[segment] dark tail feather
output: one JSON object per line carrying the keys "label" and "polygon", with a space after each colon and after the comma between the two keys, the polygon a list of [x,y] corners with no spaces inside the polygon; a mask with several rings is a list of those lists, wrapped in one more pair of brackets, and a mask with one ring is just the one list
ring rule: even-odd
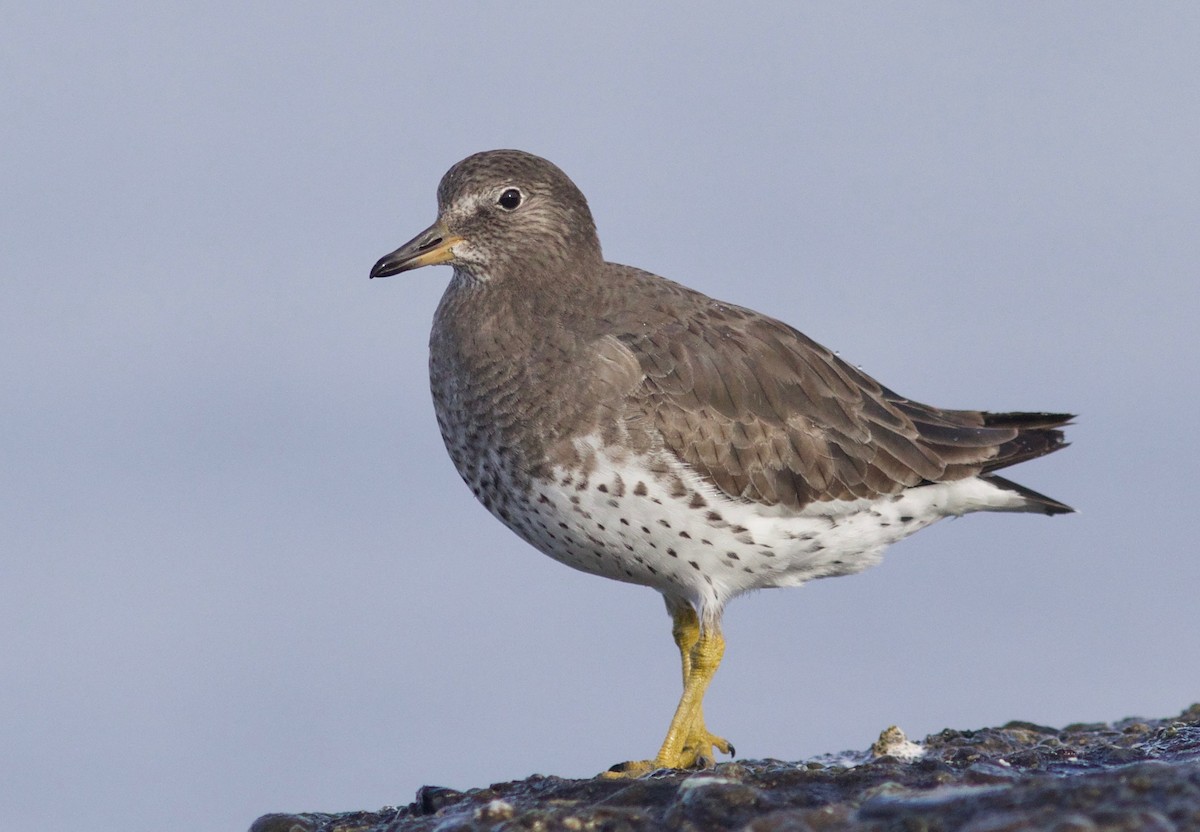
{"label": "dark tail feather", "polygon": [[1015,492],[1027,500],[1029,510],[1051,515],[1070,513],[1075,511],[1072,507],[1006,479],[993,474],[981,476],[981,478],[1003,489]]}
{"label": "dark tail feather", "polygon": [[1015,427],[1019,429],[1025,429],[1062,427],[1071,424],[1076,414],[1047,413],[1043,412],[1018,412],[1002,413],[982,412],[984,425],[990,427]]}
{"label": "dark tail feather", "polygon": [[1068,445],[1061,428],[1071,424],[1074,414],[1030,413],[983,413],[984,425],[988,427],[1014,429],[1016,436],[1000,445],[997,455],[985,464],[984,471],[990,472],[1054,452]]}

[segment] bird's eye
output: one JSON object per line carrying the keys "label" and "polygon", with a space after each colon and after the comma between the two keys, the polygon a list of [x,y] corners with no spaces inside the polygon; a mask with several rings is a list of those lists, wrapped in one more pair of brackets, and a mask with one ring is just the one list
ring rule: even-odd
{"label": "bird's eye", "polygon": [[523,197],[522,193],[516,188],[508,188],[502,192],[497,200],[497,204],[502,208],[508,211],[514,210],[521,204]]}

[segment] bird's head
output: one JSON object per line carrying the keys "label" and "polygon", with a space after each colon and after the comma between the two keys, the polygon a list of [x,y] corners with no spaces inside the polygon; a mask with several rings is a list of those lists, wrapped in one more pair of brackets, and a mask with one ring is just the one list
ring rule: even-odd
{"label": "bird's head", "polygon": [[542,158],[517,150],[492,150],[472,155],[453,166],[442,179],[438,189],[438,217],[435,223],[395,251],[378,260],[369,276],[384,277],[429,265],[450,264],[479,282],[531,274],[572,274],[602,261],[594,223],[584,195],[559,168]]}

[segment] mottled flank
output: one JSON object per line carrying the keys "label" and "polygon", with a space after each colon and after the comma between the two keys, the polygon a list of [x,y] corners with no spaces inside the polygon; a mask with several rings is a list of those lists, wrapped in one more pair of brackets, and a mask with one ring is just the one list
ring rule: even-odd
{"label": "mottled flank", "polygon": [[[605,262],[585,197],[563,172],[543,159],[517,151],[494,151],[471,156],[448,171],[438,190],[439,218],[433,226],[375,265],[372,276],[384,276],[425,265],[450,262],[455,272],[436,312],[430,343],[430,376],[438,424],[455,467],[479,500],[518,535],[561,563],[604,577],[648,586],[662,592],[680,633],[698,617],[701,636],[683,657],[690,684],[702,689],[724,650],[716,634],[724,604],[743,592],[861,571],[879,561],[886,546],[944,517],[977,511],[1070,512],[1070,507],[995,475],[994,471],[1062,448],[1067,414],[940,410],[898,395],[786,324],[633,268]],[[725,744],[701,729],[698,691],[692,691],[693,714],[676,716],[690,742]]]}
{"label": "mottled flank", "polygon": [[1171,720],[1127,720],[1114,724],[1076,724],[1059,730],[1024,722],[970,731],[946,730],[926,738],[915,748],[897,740],[895,728],[886,730],[875,745],[881,750],[903,749],[903,756],[872,756],[864,752],[830,755],[810,761],[750,760],[720,764],[710,774],[664,773],[633,783],[608,779],[572,780],[542,776],[463,791],[437,786],[423,786],[407,806],[341,814],[267,815],[255,822],[250,832],[429,832],[439,829],[479,832],[486,830],[640,830],[644,832],[800,832],[888,832],[892,830],[965,830],[1003,832],[1194,830],[1200,825],[1200,704]]}

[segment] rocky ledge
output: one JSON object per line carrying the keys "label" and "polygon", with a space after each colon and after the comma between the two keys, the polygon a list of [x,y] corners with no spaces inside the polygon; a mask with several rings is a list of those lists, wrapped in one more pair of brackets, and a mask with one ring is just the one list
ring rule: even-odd
{"label": "rocky ledge", "polygon": [[661,771],[636,780],[570,780],[545,775],[463,792],[435,786],[422,787],[411,804],[368,812],[265,815],[254,823],[250,832],[463,832],[470,830],[647,832],[658,830],[777,832],[822,832],[908,830],[980,832],[1127,830],[1200,830],[1200,707],[1199,703],[1172,720],[1129,719],[1113,724],[1076,724],[1058,729],[1022,722],[972,731],[945,730],[918,743],[908,742],[896,728],[886,730],[871,750],[795,763],[772,760],[739,760],[702,772]]}

